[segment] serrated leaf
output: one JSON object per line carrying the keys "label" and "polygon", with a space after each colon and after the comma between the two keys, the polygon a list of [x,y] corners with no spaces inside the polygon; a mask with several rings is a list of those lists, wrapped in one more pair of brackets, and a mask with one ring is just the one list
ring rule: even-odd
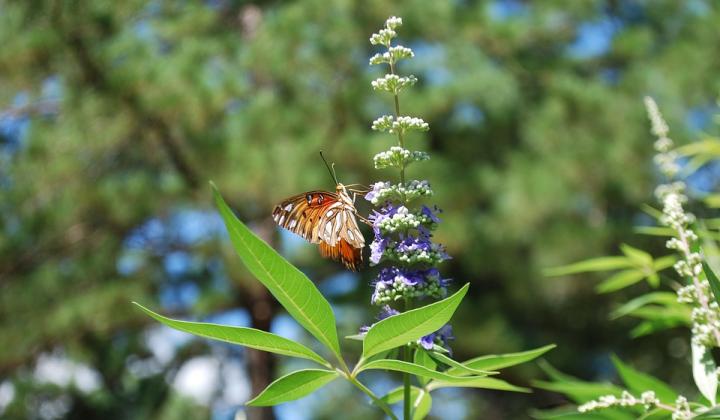
{"label": "serrated leaf", "polygon": [[368,370],[388,370],[406,373],[433,379],[437,379],[452,382],[459,382],[468,378],[466,377],[452,375],[445,373],[432,370],[426,367],[409,362],[387,359],[382,359],[369,362],[361,367],[358,371],[358,373]]}
{"label": "serrated leaf", "polygon": [[137,303],[132,302],[147,314],[169,327],[198,336],[217,340],[278,354],[302,358],[314,361],[324,366],[331,367],[330,363],[305,346],[283,337],[268,332],[250,328],[221,325],[217,324],[183,321],[171,319],[158,314]]}
{"label": "serrated leaf", "polygon": [[607,293],[616,291],[637,283],[645,277],[645,273],[640,270],[633,269],[631,270],[625,270],[615,274],[602,282],[596,286],[596,290],[600,293]]}
{"label": "serrated leaf", "polygon": [[708,348],[702,345],[693,342],[691,345],[692,351],[693,373],[694,382],[703,396],[709,400],[713,406],[716,404],[716,400],[718,384],[717,367],[711,354]]}
{"label": "serrated leaf", "polygon": [[[492,371],[520,364],[534,359],[542,355],[556,347],[555,343],[538,348],[521,352],[511,353],[496,355],[486,355],[471,359],[462,363],[464,366],[478,370]],[[461,375],[462,371],[455,368],[451,368],[446,372],[453,375]]]}
{"label": "serrated leaf", "polygon": [[485,378],[469,377],[464,377],[465,380],[461,381],[456,381],[432,380],[427,386],[427,390],[435,390],[435,389],[452,387],[471,388],[488,389],[504,391],[530,393],[530,389],[513,385],[501,379],[484,377]]}
{"label": "serrated leaf", "polygon": [[628,258],[624,256],[605,256],[586,260],[563,266],[543,270],[543,275],[548,276],[560,276],[585,272],[606,271],[633,267],[632,261]]}
{"label": "serrated leaf", "polygon": [[677,398],[677,393],[668,385],[662,381],[652,376],[634,369],[620,360],[617,356],[613,355],[612,360],[621,378],[630,391],[639,395],[643,392],[650,390],[655,392],[657,398],[666,403],[673,404]]}
{"label": "serrated leaf", "polygon": [[336,371],[317,369],[306,369],[293,372],[274,381],[264,390],[257,396],[245,404],[249,406],[271,406],[301,398],[311,393],[337,378],[340,375]]}
{"label": "serrated leaf", "polygon": [[412,420],[421,420],[425,418],[430,411],[432,406],[432,400],[430,392],[424,390],[420,390],[417,396],[413,400],[413,411]]}
{"label": "serrated leaf", "polygon": [[441,353],[437,353],[431,352],[430,356],[438,361],[451,368],[455,368],[458,372],[452,374],[463,375],[489,375],[496,374],[499,372],[488,371],[475,369],[456,361],[452,359],[446,355]]}
{"label": "serrated leaf", "polygon": [[216,204],[224,221],[234,248],[247,268],[271,293],[297,322],[326,346],[339,358],[341,358],[335,323],[335,317],[330,305],[317,288],[303,273],[287,261],[271,247],[258,237],[237,218],[225,202],[216,187],[212,184]]}
{"label": "serrated leaf", "polygon": [[712,269],[708,265],[707,263],[703,262],[703,269],[707,279],[711,287],[712,292],[715,298],[715,301],[720,304],[720,282]]}
{"label": "serrated leaf", "polygon": [[386,318],[376,323],[369,329],[363,342],[363,358],[367,358],[377,353],[404,345],[438,330],[449,321],[458,306],[467,292],[469,284],[465,284],[460,290],[448,298],[428,305]]}

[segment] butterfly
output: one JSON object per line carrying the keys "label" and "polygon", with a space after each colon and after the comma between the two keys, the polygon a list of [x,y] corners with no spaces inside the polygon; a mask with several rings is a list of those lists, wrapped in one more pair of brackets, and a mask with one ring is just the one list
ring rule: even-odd
{"label": "butterfly", "polygon": [[360,218],[354,205],[354,200],[349,194],[346,186],[338,182],[333,170],[331,173],[336,183],[336,192],[318,191],[311,191],[293,196],[283,201],[274,208],[272,215],[275,222],[280,226],[303,237],[306,241],[319,244],[319,249],[321,256],[339,261],[352,271],[357,271],[362,261],[362,252],[365,242],[356,219]]}

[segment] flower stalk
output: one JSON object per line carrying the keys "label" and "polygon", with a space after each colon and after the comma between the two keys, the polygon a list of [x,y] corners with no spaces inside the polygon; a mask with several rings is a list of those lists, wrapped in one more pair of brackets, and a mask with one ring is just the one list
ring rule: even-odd
{"label": "flower stalk", "polygon": [[694,216],[684,210],[683,205],[689,198],[685,195],[686,185],[680,181],[671,182],[677,175],[680,169],[677,152],[673,148],[675,143],[668,137],[669,129],[653,98],[645,97],[645,104],[651,124],[651,131],[657,138],[654,144],[657,154],[654,160],[662,174],[668,179],[668,183],[659,185],[656,191],[656,195],[663,205],[662,223],[672,228],[676,236],[666,242],[667,248],[676,250],[682,258],[673,266],[679,275],[690,280],[690,284],[678,289],[678,301],[692,305],[692,341],[709,348],[720,346],[720,309],[712,296],[709,283],[703,274],[703,255],[693,250],[697,248],[698,235],[689,227],[695,220]]}
{"label": "flower stalk", "polygon": [[[405,149],[408,136],[412,131],[427,131],[430,127],[421,118],[401,115],[399,95],[402,91],[413,86],[418,80],[414,75],[402,76],[397,73],[397,65],[400,60],[412,58],[414,54],[411,49],[400,45],[393,45],[393,39],[397,37],[396,29],[402,25],[402,18],[390,17],[381,30],[371,36],[370,44],[384,47],[387,51],[373,55],[370,60],[371,65],[386,64],[389,68],[389,73],[373,81],[371,86],[375,90],[389,93],[393,96],[394,114],[381,116],[372,122],[372,130],[396,135],[397,143],[386,151],[378,153],[373,160],[375,169],[396,169],[399,176],[399,182],[381,181],[375,183],[365,197],[377,208],[369,218],[373,225],[374,239],[370,246],[371,250],[370,265],[383,265],[373,284],[374,288],[371,303],[382,307],[378,318],[383,319],[411,309],[416,299],[440,299],[446,297],[448,280],[442,278],[436,267],[449,258],[442,245],[432,242],[432,232],[440,222],[438,215],[441,210],[423,205],[412,205],[417,199],[433,195],[427,180],[406,180],[406,170],[411,164],[428,160],[430,156],[424,152]],[[439,330],[401,348],[401,359],[411,362],[414,349],[419,346],[429,350],[437,345],[446,346],[453,333],[448,325]],[[412,416],[410,392],[411,382],[409,373],[403,375],[404,398],[403,418],[408,419]]]}

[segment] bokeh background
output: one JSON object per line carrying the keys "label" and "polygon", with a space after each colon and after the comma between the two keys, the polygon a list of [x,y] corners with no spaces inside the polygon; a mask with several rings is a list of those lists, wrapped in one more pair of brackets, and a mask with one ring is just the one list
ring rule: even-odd
{"label": "bokeh background", "polygon": [[[267,329],[304,342],[312,342],[247,273],[233,253],[211,201],[208,181],[213,179],[240,217],[314,279],[336,309],[343,337],[372,321],[376,309],[369,306],[373,268],[355,275],[318,256],[316,248],[277,230],[269,217],[273,205],[290,194],[333,186],[317,153],[321,149],[335,162],[342,182],[369,184],[395,175],[372,170],[372,155],[388,147],[392,138],[371,132],[370,121],[391,109],[388,97],[373,92],[369,83],[382,71],[367,64],[374,51],[367,39],[391,14],[404,17],[399,40],[414,49],[416,58],[401,65],[400,72],[416,74],[421,82],[402,97],[403,109],[428,121],[432,130],[411,138],[411,147],[431,152],[431,162],[411,168],[409,176],[429,178],[437,194],[432,200],[444,209],[444,221],[436,235],[454,257],[442,270],[458,284],[471,282],[470,293],[454,318],[456,359],[558,343],[546,360],[562,370],[586,379],[613,379],[610,353],[683,389],[691,389],[686,330],[671,330],[651,337],[629,338],[632,321],[608,321],[608,313],[621,302],[644,291],[644,283],[620,294],[599,296],[592,289],[599,277],[543,278],[541,269],[614,252],[622,241],[663,255],[663,241],[632,234],[631,225],[647,222],[639,207],[653,201],[652,140],[642,104],[643,94],[656,97],[679,144],[718,130],[713,121],[720,84],[720,5],[712,0],[664,1],[432,1],[328,0],[276,1],[0,0],[0,418],[162,419],[283,419],[380,418],[360,394],[340,382],[310,397],[269,410],[244,410],[243,403],[294,362],[199,339],[161,327],[129,304],[135,300],[171,316]],[[526,419],[533,409],[562,405],[562,397],[539,390],[530,395],[456,389],[435,396],[432,418]],[[522,386],[543,375],[535,364],[509,369],[504,378]],[[718,170],[710,166],[691,182],[696,193],[714,188]],[[381,375],[369,378],[373,389],[390,389],[399,378]],[[345,343],[349,353],[360,351],[357,345]]]}

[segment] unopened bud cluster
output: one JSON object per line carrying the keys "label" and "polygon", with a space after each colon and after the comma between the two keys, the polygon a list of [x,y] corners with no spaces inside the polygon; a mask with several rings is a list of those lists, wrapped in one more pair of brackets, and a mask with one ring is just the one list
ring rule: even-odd
{"label": "unopened bud cluster", "polygon": [[[662,404],[653,391],[644,391],[639,398],[634,396],[627,391],[623,391],[620,397],[612,395],[602,396],[595,400],[586,403],[578,407],[578,411],[582,413],[586,413],[597,410],[619,407],[637,407],[641,406],[647,411],[658,408]],[[686,420],[692,418],[693,414],[685,397],[679,396],[676,401],[674,407],[672,407],[672,420]],[[663,405],[661,408],[669,410],[671,408]]]}
{"label": "unopened bud cluster", "polygon": [[373,121],[371,126],[372,130],[388,132],[392,134],[399,134],[404,135],[411,131],[429,131],[429,125],[423,120],[421,118],[405,116],[395,117],[388,115],[384,115]]}
{"label": "unopened bud cluster", "polygon": [[427,153],[420,151],[411,151],[398,146],[392,146],[389,150],[376,154],[373,159],[375,169],[394,168],[400,169],[401,168],[406,167],[412,163],[431,159]]}
{"label": "unopened bud cluster", "polygon": [[692,308],[692,341],[710,347],[718,346],[720,339],[720,311],[703,272],[703,255],[696,251],[698,237],[691,227],[695,220],[693,215],[686,212],[683,206],[689,200],[685,194],[686,186],[683,182],[671,180],[679,173],[677,154],[673,149],[673,141],[668,137],[669,129],[656,104],[651,98],[645,98],[645,103],[652,128],[652,133],[659,138],[654,143],[657,154],[655,160],[660,170],[668,179],[668,183],[658,186],[655,192],[663,207],[660,222],[674,230],[674,237],[666,241],[667,248],[677,251],[680,256],[674,267],[679,276],[689,280],[689,284],[677,291],[679,302],[689,304]]}

